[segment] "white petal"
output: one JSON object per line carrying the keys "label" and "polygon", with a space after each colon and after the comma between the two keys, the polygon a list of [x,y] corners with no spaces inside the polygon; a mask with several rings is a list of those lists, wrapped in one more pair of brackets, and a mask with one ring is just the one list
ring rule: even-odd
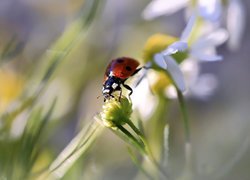
{"label": "white petal", "polygon": [[227,31],[228,30],[226,30],[222,28],[218,29],[212,33],[208,36],[207,37],[208,40],[211,40],[211,44],[212,43],[216,46],[218,46],[222,44],[228,39],[229,35]]}
{"label": "white petal", "polygon": [[154,62],[160,67],[164,69],[167,69],[167,65],[163,56],[163,54],[159,53],[158,53],[154,55]]}
{"label": "white petal", "polygon": [[220,18],[222,10],[222,8],[221,1],[219,0],[200,0],[198,1],[199,5],[199,12],[200,16],[201,16],[206,19],[212,21],[216,21]]}
{"label": "white petal", "polygon": [[227,28],[229,32],[230,35],[229,44],[228,44],[230,49],[233,50],[237,50],[241,41],[246,22],[245,11],[242,4],[240,0],[231,0],[229,4],[228,10],[227,21]]}
{"label": "white petal", "polygon": [[175,84],[179,90],[183,92],[184,90],[185,92],[185,86],[184,77],[182,72],[179,66],[175,60],[170,56],[164,56],[165,61],[167,65],[167,70],[172,78]]}
{"label": "white petal", "polygon": [[213,54],[206,54],[202,52],[195,52],[197,53],[192,53],[192,57],[193,56],[197,59],[201,61],[209,61],[207,62],[219,61],[223,60],[223,57],[221,55]]}
{"label": "white petal", "polygon": [[168,47],[167,49],[162,52],[164,56],[166,56],[174,54],[178,52],[178,51],[183,52],[187,50],[188,46],[188,44],[186,42],[178,41],[176,42],[175,42],[169,46]]}
{"label": "white petal", "polygon": [[[180,66],[182,72],[183,72],[185,80],[186,87],[186,91],[183,93],[186,95],[190,95],[190,86],[193,86],[197,80],[199,73],[200,70],[198,62],[193,59],[187,59],[181,63]],[[175,86],[168,86],[166,89],[165,93],[167,97],[173,99],[177,98],[177,93],[175,88],[173,87]]]}
{"label": "white petal", "polygon": [[196,19],[196,15],[192,15],[189,19],[187,24],[185,28],[182,33],[180,40],[186,42],[187,42],[191,32],[195,23]]}
{"label": "white petal", "polygon": [[188,0],[174,0],[176,1],[168,0],[153,0],[152,2],[148,4],[148,5],[144,10],[142,14],[143,18],[147,20],[151,20],[159,16],[164,15],[168,15],[173,13],[177,11],[186,6]]}
{"label": "white petal", "polygon": [[202,51],[204,49],[218,46],[222,44],[227,40],[229,36],[228,32],[224,29],[220,28],[215,31],[210,33],[210,34],[199,38],[191,47],[191,51]]}

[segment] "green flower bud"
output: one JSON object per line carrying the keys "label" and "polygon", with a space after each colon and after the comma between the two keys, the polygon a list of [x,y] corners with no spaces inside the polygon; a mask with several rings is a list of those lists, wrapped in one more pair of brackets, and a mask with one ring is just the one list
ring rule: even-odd
{"label": "green flower bud", "polygon": [[102,121],[105,126],[114,128],[115,127],[118,125],[122,125],[126,123],[130,120],[130,118],[132,111],[132,104],[126,97],[122,96],[120,99],[120,101],[117,101],[117,99],[113,98],[109,100],[106,101],[102,108],[104,110],[100,113]]}

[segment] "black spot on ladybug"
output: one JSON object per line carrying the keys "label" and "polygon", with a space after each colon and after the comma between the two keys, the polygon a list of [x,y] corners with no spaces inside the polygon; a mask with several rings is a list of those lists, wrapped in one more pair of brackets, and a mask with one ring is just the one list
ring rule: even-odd
{"label": "black spot on ladybug", "polygon": [[123,63],[125,61],[122,59],[117,59],[117,63]]}
{"label": "black spot on ladybug", "polygon": [[130,66],[126,66],[126,70],[128,71],[132,71],[132,68]]}

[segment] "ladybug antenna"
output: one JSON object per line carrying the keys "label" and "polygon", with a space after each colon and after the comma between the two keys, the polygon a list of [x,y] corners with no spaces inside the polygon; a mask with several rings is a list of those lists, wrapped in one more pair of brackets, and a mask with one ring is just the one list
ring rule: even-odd
{"label": "ladybug antenna", "polygon": [[142,75],[136,83],[135,86],[136,88],[147,75],[147,70],[151,68],[151,63],[149,64],[148,62],[146,65],[142,67],[144,70],[145,68],[145,70]]}

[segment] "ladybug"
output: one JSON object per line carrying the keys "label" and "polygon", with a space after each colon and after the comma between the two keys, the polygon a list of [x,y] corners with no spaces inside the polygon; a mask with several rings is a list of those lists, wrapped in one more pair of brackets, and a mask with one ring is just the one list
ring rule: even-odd
{"label": "ladybug", "polygon": [[111,97],[114,98],[115,97],[111,94],[116,91],[120,91],[119,102],[122,94],[122,90],[121,85],[130,91],[129,96],[133,93],[133,91],[131,87],[126,84],[125,83],[125,82],[129,77],[134,75],[139,72],[142,68],[136,68],[139,66],[139,62],[136,60],[132,58],[128,57],[123,57],[112,60],[108,65],[104,76],[104,79],[102,93],[104,97],[104,101],[111,98]]}

